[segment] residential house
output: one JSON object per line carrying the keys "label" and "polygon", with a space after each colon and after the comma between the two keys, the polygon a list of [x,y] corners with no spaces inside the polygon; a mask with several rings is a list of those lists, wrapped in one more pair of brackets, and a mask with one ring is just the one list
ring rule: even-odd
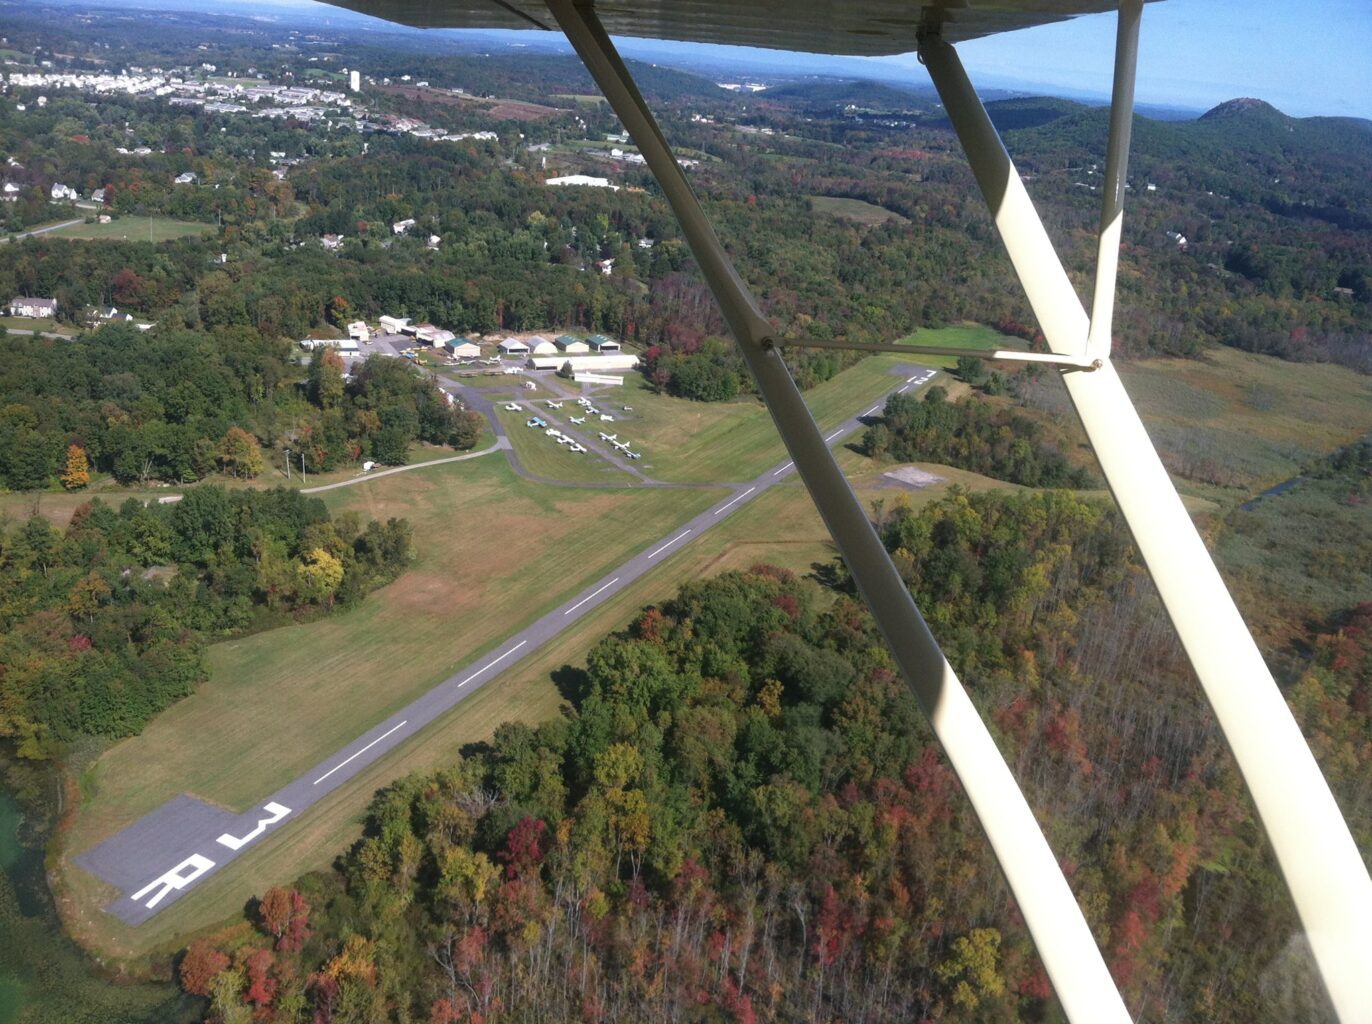
{"label": "residential house", "polygon": [[327,251],[338,251],[341,247],[345,236],[338,234],[326,234],[321,237],[321,245]]}
{"label": "residential house", "polygon": [[407,233],[409,229],[415,226],[416,222],[412,217],[392,223],[392,229],[394,234],[399,235]]}
{"label": "residential house", "polygon": [[44,318],[56,316],[58,304],[57,299],[28,297],[14,297],[9,304],[9,315],[36,318]]}
{"label": "residential house", "polygon": [[69,200],[75,200],[79,199],[79,195],[77,191],[69,186],[58,183],[53,183],[50,192],[51,199],[54,201]]}
{"label": "residential house", "polygon": [[91,195],[91,201],[98,203],[104,203],[106,200],[107,190],[104,188],[96,188]]}
{"label": "residential house", "polygon": [[179,185],[195,184],[198,180],[197,175],[192,172],[184,172],[174,178],[174,184]]}
{"label": "residential house", "polygon": [[430,234],[426,243],[426,247],[431,250],[438,250],[441,243],[441,236]]}

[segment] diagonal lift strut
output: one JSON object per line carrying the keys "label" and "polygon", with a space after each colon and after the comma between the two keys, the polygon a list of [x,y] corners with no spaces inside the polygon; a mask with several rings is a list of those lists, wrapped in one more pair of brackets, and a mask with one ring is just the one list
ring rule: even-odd
{"label": "diagonal lift strut", "polygon": [[1344,1024],[1372,1021],[1372,880],[1333,795],[1108,357],[1125,182],[1141,0],[1121,0],[1093,314],[1090,321],[1061,264],[1017,172],[953,49],[931,25],[921,34],[919,53],[933,80],[1051,350],[1062,355],[1087,354],[1101,361],[1097,372],[1064,374],[1064,382],[1105,476],[1230,747],[1274,849],[1336,1013]]}
{"label": "diagonal lift strut", "polygon": [[694,256],[753,375],[791,457],[908,683],[943,747],[992,846],[1064,1008],[1075,1024],[1126,1024],[1131,1020],[1082,914],[1029,805],[966,692],[938,646],[852,490],[838,468],[781,357],[771,327],[721,245],[654,118],[590,5],[568,0],[548,0],[546,4],[640,150],[674,211]]}

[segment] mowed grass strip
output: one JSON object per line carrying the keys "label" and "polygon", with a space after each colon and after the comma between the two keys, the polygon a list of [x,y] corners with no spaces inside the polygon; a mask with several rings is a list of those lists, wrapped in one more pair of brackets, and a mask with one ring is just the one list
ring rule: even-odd
{"label": "mowed grass strip", "polygon": [[[642,453],[641,469],[658,479],[685,482],[737,482],[751,479],[786,457],[785,449],[768,412],[759,400],[751,398],[725,403],[702,403],[656,394],[642,381],[626,384],[623,402],[634,409],[613,425],[623,435],[633,439],[635,450]],[[917,364],[930,365],[933,361],[913,351],[908,354],[871,356],[805,393],[805,401],[822,430],[867,410],[904,382],[896,372],[897,366]]]}
{"label": "mowed grass strip", "polygon": [[414,527],[417,562],[400,579],[345,613],[216,645],[207,654],[212,677],[198,692],[159,715],[142,734],[111,747],[89,771],[95,794],[78,816],[67,848],[74,854],[87,849],[178,793],[187,792],[240,811],[311,767],[511,634],[722,496],[716,489],[591,491],[532,484],[515,477],[503,460],[480,459],[391,477],[323,495],[335,510],[354,509],[365,518],[407,517]]}
{"label": "mowed grass strip", "polygon": [[159,242],[211,233],[217,229],[212,224],[186,221],[163,217],[125,216],[106,223],[81,223],[58,229],[47,233],[48,237],[81,240],[117,240]]}

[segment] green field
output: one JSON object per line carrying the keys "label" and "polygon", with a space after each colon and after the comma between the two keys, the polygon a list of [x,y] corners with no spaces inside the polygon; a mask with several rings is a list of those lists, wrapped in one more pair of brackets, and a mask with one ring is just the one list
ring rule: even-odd
{"label": "green field", "polygon": [[580,105],[596,105],[608,103],[604,96],[588,94],[552,94],[549,99],[570,101]]}
{"label": "green field", "polygon": [[908,218],[886,208],[857,199],[823,196],[809,196],[812,208],[816,211],[866,226],[871,226],[893,221],[901,223],[909,223]]}
{"label": "green field", "polygon": [[122,240],[160,242],[186,237],[208,234],[216,230],[214,225],[162,217],[127,216],[114,219],[107,223],[81,223],[49,232],[47,237],[83,240]]}
{"label": "green field", "polygon": [[[368,517],[406,516],[414,526],[418,559],[404,576],[347,613],[216,645],[210,651],[211,681],[161,715],[139,736],[114,745],[84,774],[83,787],[89,796],[70,833],[68,851],[81,852],[181,791],[242,809],[317,762],[472,659],[720,497],[718,489],[563,490],[522,481],[499,459],[478,459],[394,476],[322,495],[336,511],[349,507]],[[69,923],[88,945],[112,955],[132,955],[221,918],[263,887],[325,863],[342,846],[373,789],[411,766],[407,756],[387,759],[377,775],[312,811],[308,823],[215,880],[211,894],[178,905],[142,928],[131,931],[98,910],[103,886],[80,870],[63,872],[75,900]],[[493,709],[484,720],[467,706],[455,728],[475,740],[512,713],[503,699],[489,698]],[[547,713],[556,703],[551,696],[508,693],[510,704]],[[415,749],[435,749],[427,732]],[[504,682],[482,692],[506,692]]]}
{"label": "green field", "polygon": [[0,328],[16,330],[24,330],[48,333],[57,333],[72,336],[77,332],[70,325],[62,324],[51,318],[35,318],[15,316],[0,317]]}
{"label": "green field", "polygon": [[[644,457],[639,464],[646,473],[663,480],[690,482],[740,481],[750,479],[785,457],[784,448],[767,411],[757,399],[749,398],[727,403],[702,403],[655,394],[644,382],[631,379],[625,386],[622,403],[634,408],[614,425],[622,436],[630,438]],[[904,381],[894,367],[916,363],[928,364],[934,362],[914,352],[900,357],[882,355],[869,358],[805,393],[805,400],[821,428],[826,428],[876,403]]]}

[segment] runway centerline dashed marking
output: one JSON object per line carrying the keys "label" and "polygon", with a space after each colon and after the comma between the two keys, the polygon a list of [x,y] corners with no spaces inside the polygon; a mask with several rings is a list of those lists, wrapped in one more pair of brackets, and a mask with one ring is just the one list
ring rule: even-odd
{"label": "runway centerline dashed marking", "polygon": [[879,410],[880,406],[874,406],[870,409],[863,413],[864,416],[869,416],[873,414]]}
{"label": "runway centerline dashed marking", "polygon": [[776,476],[780,474],[793,466],[794,462],[789,462],[772,472],[771,476]]}
{"label": "runway centerline dashed marking", "polygon": [[839,436],[844,432],[841,428],[825,438],[826,443],[831,441],[835,438]]}
{"label": "runway centerline dashed marking", "polygon": [[619,581],[619,577],[616,577],[603,585],[599,588],[563,612],[564,616],[570,614],[593,598]]}
{"label": "runway centerline dashed marking", "polygon": [[465,686],[474,679],[500,662],[528,643],[528,640],[523,640],[507,651],[470,675],[458,684],[458,688]]}
{"label": "runway centerline dashed marking", "polygon": [[670,547],[692,532],[692,529],[688,529],[671,540],[670,540],[654,551],[647,556],[650,559],[655,557],[663,551]]}
{"label": "runway centerline dashed marking", "polygon": [[754,485],[735,497],[715,511],[713,514],[717,516],[722,513],[757,489]]}
{"label": "runway centerline dashed marking", "polygon": [[317,785],[367,751],[407,724],[407,721],[403,721],[344,760],[314,781],[312,785]]}

